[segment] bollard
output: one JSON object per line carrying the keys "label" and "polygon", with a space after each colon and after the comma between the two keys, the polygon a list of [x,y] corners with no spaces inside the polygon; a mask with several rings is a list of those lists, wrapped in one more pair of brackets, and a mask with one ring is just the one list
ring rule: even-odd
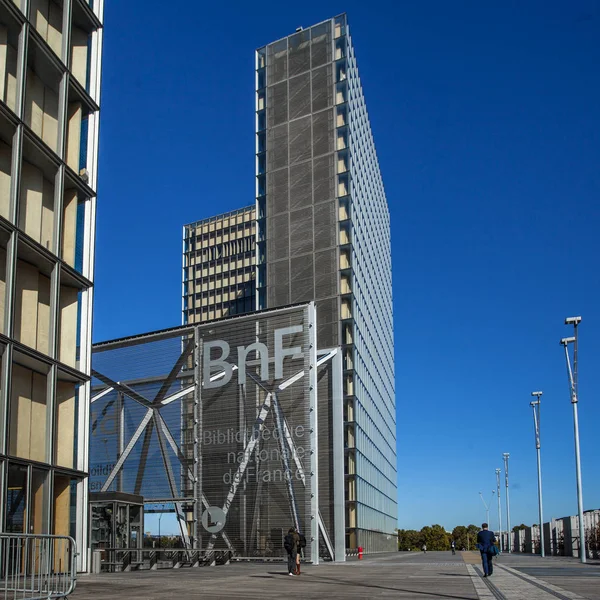
{"label": "bollard", "polygon": [[363,549],[362,547],[358,547],[358,559],[361,560],[363,559]]}
{"label": "bollard", "polygon": [[102,551],[98,550],[94,550],[92,553],[92,570],[91,568],[92,573],[101,573],[102,569],[101,567],[102,559]]}

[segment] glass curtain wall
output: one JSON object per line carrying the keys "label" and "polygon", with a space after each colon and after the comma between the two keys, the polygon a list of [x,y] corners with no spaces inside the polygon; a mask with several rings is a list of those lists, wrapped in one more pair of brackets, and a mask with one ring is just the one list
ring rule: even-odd
{"label": "glass curtain wall", "polygon": [[[0,0],[0,349],[2,354],[0,388],[0,531],[61,534],[75,537],[80,548],[85,545],[85,523],[75,521],[84,511],[87,456],[84,450],[87,396],[89,391],[91,333],[90,321],[95,207],[96,165],[102,3],[79,0]],[[83,555],[78,566],[85,567]]]}

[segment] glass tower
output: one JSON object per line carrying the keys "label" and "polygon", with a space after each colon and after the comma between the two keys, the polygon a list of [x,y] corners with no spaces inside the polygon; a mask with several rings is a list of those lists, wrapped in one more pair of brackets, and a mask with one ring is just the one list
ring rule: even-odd
{"label": "glass tower", "polygon": [[268,308],[315,299],[317,307],[317,342],[320,349],[339,345],[343,348],[344,376],[346,507],[346,545],[351,548],[361,546],[370,552],[396,550],[397,502],[397,477],[390,226],[389,212],[345,13],[260,48],[256,53],[257,287],[259,308]]}
{"label": "glass tower", "polygon": [[103,0],[0,0],[0,507],[0,531],[12,533],[72,535],[79,547],[78,569],[86,569],[87,522],[88,419],[91,366],[91,324],[96,196]]}

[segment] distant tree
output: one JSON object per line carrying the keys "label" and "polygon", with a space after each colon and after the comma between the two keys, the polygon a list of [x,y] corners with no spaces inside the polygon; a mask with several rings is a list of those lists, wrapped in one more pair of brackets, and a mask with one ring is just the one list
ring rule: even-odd
{"label": "distant tree", "polygon": [[423,527],[420,533],[421,537],[421,545],[426,544],[428,550],[437,551],[449,550],[449,543],[445,528],[438,524],[433,524],[435,525]]}
{"label": "distant tree", "polygon": [[398,532],[398,551],[420,550],[421,546],[419,542],[420,542],[420,532],[415,530],[407,530],[400,529]]}
{"label": "distant tree", "polygon": [[452,538],[455,542],[456,549],[468,548],[467,531],[468,533],[467,527],[463,526],[464,525],[459,525],[454,528],[452,532]]}
{"label": "distant tree", "polygon": [[526,525],[522,523],[522,524],[513,527],[512,530],[512,531],[516,533],[518,531],[527,529],[527,527]]}
{"label": "distant tree", "polygon": [[468,547],[467,545],[468,550],[475,550],[477,542],[477,535],[481,528],[473,524],[469,524],[467,528],[468,538]]}

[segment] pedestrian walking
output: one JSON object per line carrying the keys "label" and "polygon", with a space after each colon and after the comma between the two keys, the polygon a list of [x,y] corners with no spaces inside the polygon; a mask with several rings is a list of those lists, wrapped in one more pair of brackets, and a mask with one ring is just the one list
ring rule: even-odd
{"label": "pedestrian walking", "polygon": [[427,547],[426,544],[423,544],[422,549],[422,550],[425,555],[427,551]]}
{"label": "pedestrian walking", "polygon": [[451,547],[452,555],[455,555],[455,542],[453,539],[451,542]]}
{"label": "pedestrian walking", "polygon": [[482,524],[482,529],[477,536],[477,546],[479,549],[481,554],[484,577],[492,576],[493,570],[493,557],[495,553],[495,548],[494,544],[495,540],[495,536],[493,532],[489,531],[487,522]]}
{"label": "pedestrian walking", "polygon": [[298,548],[298,535],[294,527],[290,527],[287,534],[284,538],[284,548],[287,552],[288,558],[287,562],[288,566],[288,574],[292,576],[296,575],[297,554]]}

